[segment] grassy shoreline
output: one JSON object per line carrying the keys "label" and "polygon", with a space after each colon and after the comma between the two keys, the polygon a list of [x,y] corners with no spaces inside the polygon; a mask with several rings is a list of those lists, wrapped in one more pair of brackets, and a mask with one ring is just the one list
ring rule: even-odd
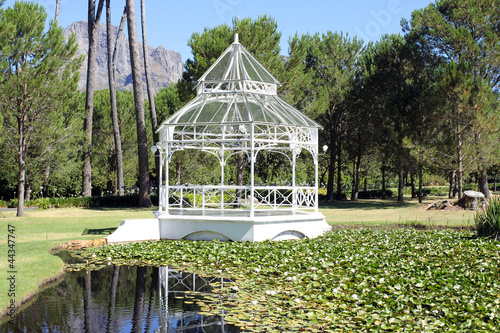
{"label": "grassy shoreline", "polygon": [[[152,218],[154,209],[122,208],[64,208],[58,209],[25,211],[25,217],[19,218],[15,217],[15,211],[0,211],[0,220],[4,222],[4,236],[0,241],[1,252],[6,254],[0,265],[5,277],[9,269],[7,239],[8,225],[14,226],[15,246],[15,293],[16,307],[23,301],[28,304],[48,280],[56,279],[63,274],[63,261],[50,253],[53,248],[68,241],[97,239],[106,237],[110,228],[117,228],[123,219]],[[346,202],[324,203],[320,205],[320,210],[325,216],[328,223],[333,226],[391,226],[404,224],[411,226],[416,224],[431,227],[469,227],[473,225],[474,211],[426,211],[427,203],[445,199],[441,197],[430,197],[422,205],[413,199],[399,204],[395,199],[379,200],[361,200],[357,202]],[[12,297],[8,297],[9,285],[8,276],[1,279],[0,286],[0,307],[2,314],[8,306]]]}

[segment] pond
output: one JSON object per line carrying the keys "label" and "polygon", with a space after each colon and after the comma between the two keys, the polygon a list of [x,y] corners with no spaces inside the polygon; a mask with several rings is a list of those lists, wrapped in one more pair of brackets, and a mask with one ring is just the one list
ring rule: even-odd
{"label": "pond", "polygon": [[178,272],[165,267],[110,266],[94,271],[67,272],[61,282],[39,293],[32,304],[17,314],[14,325],[5,322],[0,328],[0,332],[87,332],[202,332],[239,332],[239,328],[225,324],[223,317],[199,315],[200,308],[196,305],[196,294],[210,292],[210,283],[221,280],[201,277],[195,274]]}

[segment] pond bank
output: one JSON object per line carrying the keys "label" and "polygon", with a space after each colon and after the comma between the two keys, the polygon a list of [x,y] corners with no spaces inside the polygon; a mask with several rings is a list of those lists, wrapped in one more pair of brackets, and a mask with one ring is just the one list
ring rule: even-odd
{"label": "pond bank", "polygon": [[[27,307],[31,305],[37,298],[38,294],[42,292],[46,289],[51,287],[59,283],[64,278],[65,272],[62,268],[61,271],[51,276],[44,278],[38,286],[38,290],[32,293],[23,296],[20,300],[16,300],[16,306],[15,313],[16,315]],[[0,312],[0,324],[4,323],[10,319],[10,312],[8,308]]]}

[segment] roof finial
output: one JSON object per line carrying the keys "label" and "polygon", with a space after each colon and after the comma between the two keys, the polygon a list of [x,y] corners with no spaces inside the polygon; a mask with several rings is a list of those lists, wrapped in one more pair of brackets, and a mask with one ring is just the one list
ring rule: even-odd
{"label": "roof finial", "polygon": [[239,43],[238,38],[238,33],[235,33],[234,38],[234,43]]}

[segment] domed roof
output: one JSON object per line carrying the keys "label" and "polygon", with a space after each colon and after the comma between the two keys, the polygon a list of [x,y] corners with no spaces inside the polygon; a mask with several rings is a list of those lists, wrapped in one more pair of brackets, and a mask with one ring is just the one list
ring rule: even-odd
{"label": "domed roof", "polygon": [[204,74],[198,81],[199,83],[207,81],[224,81],[245,80],[265,83],[279,85],[279,82],[268,72],[266,68],[259,63],[255,58],[243,45],[238,42],[238,34],[235,34],[235,40],[222,54],[217,60]]}
{"label": "domed roof", "polygon": [[279,82],[255,58],[245,47],[238,42],[238,37],[236,33],[235,40],[197,82],[197,96],[168,119],[162,123],[159,132],[163,127],[175,125],[178,131],[186,131],[178,126],[190,127],[197,126],[197,133],[208,131],[212,134],[222,133],[224,128],[243,123],[247,124],[252,123],[273,126],[320,128],[322,127],[276,95]]}

